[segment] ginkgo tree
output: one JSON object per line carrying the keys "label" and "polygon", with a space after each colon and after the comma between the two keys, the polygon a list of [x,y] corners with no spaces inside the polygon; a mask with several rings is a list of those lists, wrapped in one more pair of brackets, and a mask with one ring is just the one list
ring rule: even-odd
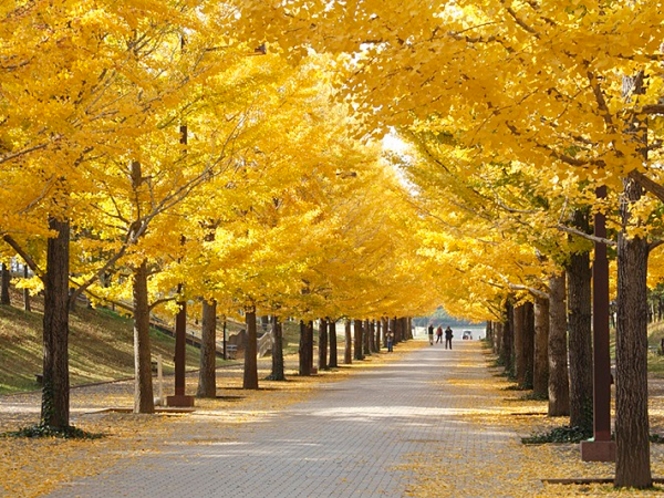
{"label": "ginkgo tree", "polygon": [[[411,130],[404,134],[416,147],[419,158],[405,169],[420,190],[420,201],[427,211],[435,234],[431,244],[441,258],[449,257],[463,275],[461,285],[450,288],[444,302],[459,314],[472,317],[471,308],[463,312],[466,305],[479,306],[477,297],[468,302],[467,293],[482,296],[490,303],[505,300],[510,294],[525,290],[530,294],[529,300],[542,304],[542,299],[549,299],[547,281],[565,268],[569,276],[569,303],[570,312],[569,335],[571,391],[570,424],[587,432],[592,432],[592,411],[588,405],[592,397],[591,367],[585,360],[591,352],[590,333],[590,288],[589,243],[576,234],[586,235],[577,228],[563,227],[563,220],[587,219],[588,205],[593,201],[583,192],[583,183],[572,173],[562,180],[555,171],[549,172],[516,163],[484,162],[480,151],[459,146],[454,137],[464,130],[454,130],[442,133],[431,132],[441,124],[434,118],[429,118],[426,130]],[[517,350],[516,365],[512,365],[511,354],[501,354],[509,370],[515,366],[517,382],[521,382],[530,377],[529,367],[520,363],[530,357]],[[568,389],[566,379],[564,385],[557,382],[549,384],[551,407],[561,398],[554,392]],[[562,360],[551,363],[567,370],[567,354]],[[566,334],[566,325],[560,330],[553,330],[551,334],[558,336]],[[543,378],[538,388],[546,395],[546,382]],[[568,377],[554,373],[549,380]],[[495,312],[495,308],[487,308],[482,314]],[[544,341],[540,346],[545,351],[548,347]],[[552,408],[551,413],[560,414],[560,410]],[[493,318],[503,321],[500,313]],[[541,361],[547,361],[544,354]]]}
{"label": "ginkgo tree", "polygon": [[647,432],[645,317],[645,272],[648,242],[629,208],[640,200],[643,188],[661,197],[661,181],[657,161],[658,125],[646,117],[660,114],[662,23],[658,5],[648,2],[590,4],[573,1],[559,3],[486,1],[433,4],[359,1],[327,4],[302,0],[267,7],[261,2],[247,2],[243,20],[268,40],[274,40],[298,55],[306,45],[321,50],[352,52],[357,69],[343,87],[371,123],[410,123],[414,118],[447,117],[466,132],[463,139],[466,146],[478,148],[494,161],[544,165],[563,174],[573,170],[592,192],[600,184],[625,195],[623,227],[618,243],[619,274],[618,283],[619,321],[617,357],[617,443],[616,486],[651,486]]}
{"label": "ginkgo tree", "polygon": [[[354,127],[346,106],[331,102],[327,77],[321,68],[306,63],[290,85],[285,85],[271,110],[267,93],[262,99],[268,117],[263,125],[263,131],[253,143],[256,154],[244,162],[230,188],[218,189],[213,202],[199,212],[201,219],[216,219],[205,257],[209,269],[204,276],[210,287],[200,293],[220,301],[236,300],[238,306],[282,317],[295,316],[307,321],[320,316],[340,316],[330,312],[328,301],[339,307],[338,290],[331,286],[325,263],[338,257],[340,224],[358,225],[359,212],[350,220],[344,219],[338,207],[356,200],[377,210],[383,201],[377,193],[393,180],[376,173],[385,169],[378,162],[380,150],[353,137]],[[358,255],[376,233],[387,234],[375,239],[376,246],[390,237],[387,225],[376,223],[354,232],[359,239],[344,238]],[[355,257],[343,269],[352,273],[365,266]],[[367,312],[366,305],[357,300],[357,311]],[[257,387],[254,375],[246,382],[247,386]],[[387,250],[372,257],[376,260],[386,256]],[[385,282],[373,281],[372,285],[385,286]],[[247,371],[254,371],[256,366],[247,364]]]}
{"label": "ginkgo tree", "polygon": [[89,177],[104,173],[105,161],[137,147],[141,127],[150,127],[155,123],[150,119],[187,80],[181,78],[172,80],[167,88],[160,86],[162,70],[172,62],[159,51],[169,37],[181,32],[182,26],[199,26],[199,19],[191,9],[181,9],[174,3],[145,2],[139,7],[81,2],[58,1],[54,2],[14,2],[3,5],[0,58],[3,67],[1,112],[3,125],[0,150],[3,167],[3,187],[7,192],[7,214],[3,220],[3,237],[42,278],[45,296],[44,331],[44,377],[42,425],[64,431],[69,425],[67,352],[68,310],[71,303],[90,281],[70,295],[69,248],[71,235],[81,214],[90,210],[84,196],[91,186]]}
{"label": "ginkgo tree", "polygon": [[[222,186],[240,182],[249,163],[254,161],[257,129],[263,122],[265,111],[262,99],[283,73],[276,69],[277,56],[249,57],[252,53],[242,46],[225,51],[213,50],[201,64],[211,67],[204,80],[188,87],[188,93],[178,101],[178,106],[160,115],[154,127],[143,130],[143,145],[113,160],[113,175],[97,176],[90,180],[100,186],[93,195],[98,217],[89,217],[89,232],[102,234],[109,247],[120,243],[126,252],[116,268],[131,273],[131,279],[116,279],[115,285],[92,289],[94,295],[107,299],[133,296],[134,303],[137,383],[134,411],[145,413],[154,411],[150,371],[149,310],[165,301],[186,301],[191,292],[183,265],[188,253],[196,253],[207,236],[199,234],[216,218],[210,210],[218,208],[217,217],[226,210],[222,193],[234,190]],[[191,42],[184,53],[192,51]],[[206,209],[199,209],[206,202]]]}
{"label": "ginkgo tree", "polygon": [[[216,103],[233,98],[251,82],[262,84],[236,66],[256,51],[212,37],[209,29],[233,18],[211,8],[207,12],[217,14],[213,22],[201,12],[202,2],[186,5],[145,2],[139,6],[95,5],[78,2],[38,2],[15,6],[6,12],[8,22],[3,24],[3,61],[8,69],[3,81],[3,164],[3,183],[11,200],[3,228],[3,238],[43,276],[46,297],[45,326],[45,382],[42,424],[57,428],[68,428],[67,317],[69,303],[98,278],[108,273],[125,256],[144,270],[139,251],[132,249],[143,237],[155,217],[177,205],[194,189],[226,166],[249,104],[241,99],[221,112],[215,124],[197,129],[203,148],[193,144],[184,149],[178,128],[212,99],[203,101],[210,83],[217,83]],[[69,233],[77,243],[73,280],[69,278]],[[43,245],[34,242],[48,238],[46,271],[40,269]],[[143,353],[137,367],[146,379],[150,359]],[[224,87],[210,78],[231,67]]]}

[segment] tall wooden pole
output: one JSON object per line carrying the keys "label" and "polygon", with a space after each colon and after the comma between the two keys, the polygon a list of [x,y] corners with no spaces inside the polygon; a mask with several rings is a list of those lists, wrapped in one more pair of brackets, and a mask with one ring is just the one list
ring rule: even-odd
{"label": "tall wooden pole", "polygon": [[[611,429],[610,406],[611,396],[610,389],[611,383],[610,360],[609,331],[609,269],[606,244],[596,240],[592,275],[593,281],[593,428],[594,436],[593,440],[581,442],[581,453],[583,461],[615,461],[616,450],[615,443],[611,439]],[[604,213],[596,212],[594,220],[594,234],[597,239],[606,239],[606,219]],[[597,199],[605,199],[607,192],[603,185],[596,190]]]}
{"label": "tall wooden pole", "polygon": [[[175,369],[175,384],[174,388],[175,392],[174,396],[167,397],[167,406],[190,407],[194,406],[194,396],[189,396],[185,395],[186,385],[186,326],[187,308],[186,299],[181,296],[181,300],[178,302],[179,310],[176,316],[175,327],[175,353],[174,357]],[[180,142],[183,146],[187,146],[187,125],[180,125]],[[183,284],[178,285],[178,294],[181,294],[183,290]],[[185,240],[183,235],[181,242],[184,246]]]}

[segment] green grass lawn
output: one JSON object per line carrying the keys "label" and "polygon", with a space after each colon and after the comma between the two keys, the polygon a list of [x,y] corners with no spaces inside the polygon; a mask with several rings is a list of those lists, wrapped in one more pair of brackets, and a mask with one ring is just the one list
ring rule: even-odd
{"label": "green grass lawn", "polygon": [[[105,308],[90,309],[81,304],[70,313],[69,358],[71,386],[130,378],[134,376],[133,323],[125,311],[118,313]],[[35,391],[41,389],[35,374],[42,372],[42,300],[36,297],[31,300],[33,312],[23,311],[20,293],[12,292],[12,306],[0,306],[0,394]],[[161,354],[164,374],[173,374],[174,338],[153,328],[150,335],[153,362]],[[299,322],[287,321],[283,323],[284,354],[297,353],[299,346]],[[186,368],[191,371],[199,368],[199,350],[187,344]],[[229,321],[228,334],[237,332],[244,325]],[[221,341],[223,324],[219,322],[217,338]],[[338,332],[338,342],[343,348],[343,331]],[[217,358],[218,367],[226,363],[223,359]],[[259,326],[259,335],[263,332]]]}
{"label": "green grass lawn", "polygon": [[[130,319],[106,309],[90,309],[80,306],[71,313],[69,344],[70,381],[72,385],[109,381],[133,377],[134,373],[133,338],[133,325]],[[42,372],[42,314],[39,301],[35,298],[33,306],[36,311],[27,312],[12,306],[0,306],[0,394],[38,390],[40,386],[34,374]],[[150,336],[152,355],[155,362],[158,355],[162,355],[164,374],[173,373],[174,338],[152,328]],[[187,369],[198,369],[199,349],[187,345]],[[16,300],[16,305],[20,307],[20,301]],[[223,359],[218,359],[219,364],[223,363]]]}
{"label": "green grass lawn", "polygon": [[[91,309],[80,303],[70,314],[69,357],[70,379],[71,386],[130,378],[134,377],[133,322],[124,309],[119,313],[103,308]],[[21,294],[12,288],[12,306],[0,306],[0,394],[34,391],[41,388],[35,376],[42,371],[42,337],[43,303],[40,297],[31,298],[32,312],[23,311]],[[164,374],[173,374],[174,338],[153,328],[150,335],[153,362],[161,354]],[[298,321],[286,321],[282,324],[284,341],[284,354],[297,353],[299,346],[300,326]],[[199,348],[187,345],[186,370],[197,370],[199,365]],[[232,335],[245,326],[241,323],[229,321],[227,333]],[[344,330],[337,330],[338,346],[343,349]],[[218,323],[217,340],[221,343],[223,323]],[[188,332],[193,332],[199,327],[192,322],[188,327]],[[223,359],[217,358],[218,367],[226,363]],[[259,324],[259,336],[264,332]],[[313,336],[317,342],[317,330]]]}

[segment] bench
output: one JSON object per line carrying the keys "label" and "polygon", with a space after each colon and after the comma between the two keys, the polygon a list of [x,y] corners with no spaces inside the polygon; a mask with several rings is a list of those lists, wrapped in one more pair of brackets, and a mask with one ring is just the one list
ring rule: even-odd
{"label": "bench", "polygon": [[236,359],[237,353],[237,345],[231,344],[226,344],[226,359]]}

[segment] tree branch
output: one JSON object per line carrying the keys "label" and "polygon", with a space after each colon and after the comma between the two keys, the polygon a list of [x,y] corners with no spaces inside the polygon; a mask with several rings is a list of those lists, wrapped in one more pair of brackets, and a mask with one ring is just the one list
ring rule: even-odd
{"label": "tree branch", "polygon": [[70,301],[73,302],[96,281],[126,253],[128,246],[124,245],[118,250],[118,252],[107,260],[105,264],[86,281],[81,284],[76,288],[70,297]]}
{"label": "tree branch", "polygon": [[591,71],[587,71],[587,75],[589,83],[594,95],[603,119],[608,128],[612,131],[615,131],[615,126],[613,122],[613,118],[610,111],[601,88],[600,83],[595,73]]}
{"label": "tree branch", "polygon": [[597,243],[602,243],[608,246],[615,246],[618,244],[613,240],[595,236],[591,234],[588,234],[580,230],[563,225],[559,223],[556,228],[561,231],[567,233],[578,236]]}
{"label": "tree branch", "polygon": [[43,280],[44,276],[44,272],[30,256],[18,243],[18,242],[9,235],[4,235],[3,240],[11,247],[15,250],[28,266],[39,278]]}
{"label": "tree branch", "polygon": [[527,291],[537,297],[548,300],[550,296],[545,292],[535,288],[528,286],[517,284],[508,283],[508,288],[511,290],[522,290]]}
{"label": "tree branch", "polygon": [[148,310],[150,311],[159,305],[168,302],[175,301],[177,297],[173,297],[167,298],[163,298],[156,301],[149,305]]}
{"label": "tree branch", "polygon": [[664,202],[664,186],[663,186],[649,178],[645,175],[637,170],[632,170],[628,175],[629,178],[633,180],[648,192],[652,194],[656,197],[661,201]]}
{"label": "tree branch", "polygon": [[19,157],[26,154],[42,149],[46,148],[48,145],[48,143],[44,143],[25,149],[21,150],[17,152],[5,155],[0,157],[0,164],[4,163]]}
{"label": "tree branch", "polygon": [[660,114],[664,114],[664,104],[650,104],[652,105],[647,105],[642,107],[641,112],[649,115]]}

